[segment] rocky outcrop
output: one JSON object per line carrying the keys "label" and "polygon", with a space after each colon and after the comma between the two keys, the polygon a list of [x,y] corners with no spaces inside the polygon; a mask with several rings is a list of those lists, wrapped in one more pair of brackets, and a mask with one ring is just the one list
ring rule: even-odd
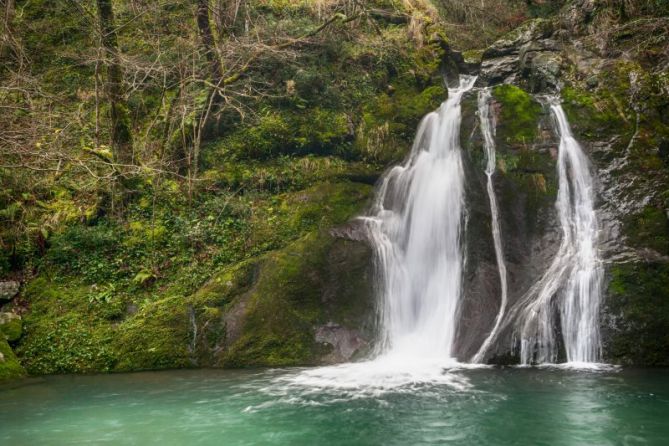
{"label": "rocky outcrop", "polygon": [[[669,22],[661,17],[625,17],[601,3],[589,0],[577,0],[569,4],[554,21],[534,20],[491,45],[483,52],[479,85],[512,84],[531,92],[557,94],[561,96],[574,133],[591,160],[596,171],[601,254],[606,266],[605,293],[601,319],[605,360],[612,363],[669,365],[669,298],[665,281],[669,270],[669,166],[663,154],[669,138],[667,115],[669,86],[665,68],[669,62],[665,44]],[[510,289],[526,287],[547,260],[531,256],[532,252],[551,252],[559,241],[559,234],[551,225],[551,206],[523,209],[524,219],[543,225],[535,235],[523,237],[522,218],[512,218],[521,199],[509,196],[508,188],[513,185],[513,176],[501,169],[495,183],[503,216],[504,249],[509,263]],[[489,305],[496,306],[494,295],[498,292],[489,250],[482,249],[483,257],[470,265],[470,301],[465,302],[461,346],[467,354],[474,348],[467,333],[478,333],[483,328],[475,326],[476,317],[488,320]],[[519,141],[513,122],[501,117],[497,141],[503,163],[505,155],[514,152],[513,140]],[[508,334],[502,335],[490,360],[513,363],[514,340]],[[550,161],[557,147],[549,138],[548,144],[527,138],[524,150]],[[501,102],[499,111],[512,110],[520,121],[527,105],[514,108]],[[489,217],[473,205],[472,227]],[[543,174],[547,190],[554,188],[545,167],[534,172]],[[538,134],[550,134],[551,129],[545,126]],[[478,229],[478,241],[484,236],[485,229]],[[476,132],[471,132],[476,147]]]}
{"label": "rocky outcrop", "polygon": [[[507,312],[540,277],[550,263],[560,241],[554,202],[556,197],[557,184],[555,170],[557,139],[552,127],[549,111],[526,92],[515,86],[506,85],[493,88],[492,112],[496,122],[496,148],[497,168],[492,180],[498,203],[504,257],[506,261],[508,286]],[[458,360],[470,361],[494,325],[500,302],[501,286],[492,238],[490,206],[486,192],[485,157],[477,113],[476,99],[473,95],[463,103],[462,144],[466,154],[467,183],[466,260],[462,302],[455,349]],[[513,351],[513,327],[509,325],[501,332],[485,360],[495,361]]]}
{"label": "rocky outcrop", "polygon": [[478,83],[482,85],[515,84],[523,87],[532,92],[555,91],[559,89],[562,60],[560,53],[561,45],[555,37],[552,21],[537,19],[526,24],[497,41],[483,52]]}
{"label": "rocky outcrop", "polygon": [[[344,362],[364,353],[374,337],[374,301],[371,250],[364,242],[323,233],[310,235],[277,252],[273,253],[235,271],[227,271],[218,275],[190,300],[196,315],[193,319],[191,355],[195,364],[201,366],[271,366]],[[216,312],[204,312],[203,308],[218,308]],[[347,231],[342,229],[330,231],[336,234]]]}

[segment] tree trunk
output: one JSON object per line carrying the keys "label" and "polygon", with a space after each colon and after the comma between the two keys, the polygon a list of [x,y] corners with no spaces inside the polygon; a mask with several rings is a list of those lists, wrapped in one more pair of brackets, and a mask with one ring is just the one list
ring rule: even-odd
{"label": "tree trunk", "polygon": [[115,27],[115,20],[111,0],[97,0],[98,11],[102,45],[105,51],[106,81],[106,89],[110,105],[111,125],[111,144],[115,162],[124,165],[129,165],[134,163],[132,139],[127,108],[123,95],[123,73],[119,58],[117,37]]}
{"label": "tree trunk", "polygon": [[12,44],[12,23],[15,13],[15,4],[14,0],[5,0],[0,3],[4,8],[3,15],[2,34],[0,37],[0,57],[5,60],[9,55]]}
{"label": "tree trunk", "polygon": [[222,72],[219,58],[216,50],[212,31],[211,29],[209,13],[209,0],[196,0],[197,11],[196,15],[198,28],[205,54],[210,66],[212,81],[217,86],[222,77]]}

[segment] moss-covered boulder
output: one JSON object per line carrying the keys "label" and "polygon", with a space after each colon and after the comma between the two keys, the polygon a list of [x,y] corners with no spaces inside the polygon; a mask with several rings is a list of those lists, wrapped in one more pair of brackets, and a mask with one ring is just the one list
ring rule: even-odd
{"label": "moss-covered boulder", "polygon": [[0,335],[4,336],[5,339],[9,341],[17,341],[20,337],[22,333],[22,319],[18,314],[10,312],[6,312],[4,313],[0,313]]}
{"label": "moss-covered boulder", "polygon": [[5,339],[0,339],[0,382],[18,378],[25,376],[26,372],[19,362],[16,356]]}
{"label": "moss-covered boulder", "polygon": [[371,250],[364,243],[334,237],[327,232],[313,232],[282,249],[222,270],[192,296],[166,298],[145,306],[132,318],[120,325],[113,344],[119,358],[115,370],[130,370],[196,366],[237,367],[303,365],[327,362],[327,355],[340,347],[336,338],[330,343],[318,340],[317,333],[322,326],[338,327],[348,343],[352,336],[359,345],[344,360],[349,360],[354,353],[362,351],[371,339],[373,314],[373,294],[371,288]]}
{"label": "moss-covered boulder", "polygon": [[26,372],[19,362],[8,342],[12,342],[16,341],[20,338],[22,331],[22,321],[20,316],[14,313],[6,312],[0,314],[0,382],[25,376]]}

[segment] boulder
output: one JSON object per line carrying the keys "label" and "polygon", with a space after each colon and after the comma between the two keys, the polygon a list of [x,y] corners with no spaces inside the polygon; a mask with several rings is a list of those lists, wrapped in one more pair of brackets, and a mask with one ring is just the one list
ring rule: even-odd
{"label": "boulder", "polygon": [[19,282],[15,281],[4,281],[0,283],[0,303],[11,300],[18,294],[20,286]]}
{"label": "boulder", "polygon": [[16,356],[5,339],[0,339],[0,383],[6,381],[23,377],[27,374],[19,362]]}
{"label": "boulder", "polygon": [[21,335],[22,331],[22,321],[21,317],[17,314],[10,312],[4,312],[0,314],[0,334],[4,336],[6,340],[11,341],[15,341],[19,339]]}

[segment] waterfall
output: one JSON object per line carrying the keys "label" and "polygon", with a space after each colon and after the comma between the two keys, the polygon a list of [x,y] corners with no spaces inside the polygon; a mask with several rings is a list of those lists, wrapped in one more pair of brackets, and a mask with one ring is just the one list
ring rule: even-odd
{"label": "waterfall", "polygon": [[461,294],[463,266],[463,250],[461,244],[464,214],[464,172],[460,145],[461,101],[463,95],[473,87],[475,77],[463,76],[457,88],[450,89],[448,98],[437,111],[428,114],[420,124],[411,152],[404,164],[393,168],[384,176],[370,217],[366,218],[376,253],[380,298],[381,337],[377,354],[401,358],[439,359],[451,360]]}
{"label": "waterfall", "polygon": [[568,218],[571,226],[570,240],[575,246],[575,253],[569,277],[560,308],[562,329],[568,362],[596,362],[600,356],[599,312],[601,297],[602,268],[598,253],[598,225],[594,205],[594,186],[588,159],[573,136],[565,114],[559,103],[554,103],[551,107],[559,128],[560,140],[560,151],[559,162],[561,178],[567,176],[567,171],[572,174],[570,188],[562,187],[557,201],[561,219]]}
{"label": "waterfall", "polygon": [[507,281],[507,271],[502,248],[501,234],[497,201],[494,190],[492,177],[496,168],[495,139],[494,141],[496,123],[490,108],[491,93],[489,87],[480,91],[478,97],[478,111],[485,152],[487,161],[485,171],[487,178],[487,191],[491,213],[491,227],[500,282],[500,306],[492,329],[472,359],[476,363],[481,362],[499,330],[506,311],[508,290]]}
{"label": "waterfall", "polygon": [[601,348],[598,320],[601,297],[602,271],[597,249],[598,227],[596,213],[594,209],[594,187],[590,163],[579,144],[573,136],[564,111],[557,101],[553,99],[551,107],[560,139],[558,162],[559,189],[556,204],[562,235],[562,241],[553,262],[537,284],[526,294],[533,299],[521,301],[528,304],[521,310],[521,360],[522,364],[541,363],[553,363],[557,361],[558,351],[554,330],[554,320],[559,312],[562,337],[568,363],[591,363],[599,361]]}

